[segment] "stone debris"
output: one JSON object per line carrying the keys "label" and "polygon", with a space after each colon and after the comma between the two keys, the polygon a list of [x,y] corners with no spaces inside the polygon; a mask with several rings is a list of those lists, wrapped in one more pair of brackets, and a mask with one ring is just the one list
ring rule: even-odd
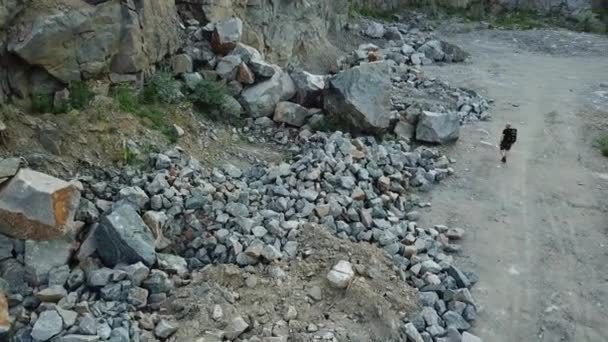
{"label": "stone debris", "polygon": [[[247,272],[242,281],[245,290],[266,287],[256,269],[265,268],[279,287],[286,276],[280,265],[310,257],[314,252],[300,245],[297,237],[314,222],[341,239],[375,245],[394,261],[395,282],[404,281],[417,290],[421,311],[394,326],[404,341],[482,341],[467,332],[475,320],[477,307],[469,289],[476,283],[476,275],[455,267],[453,254],[459,252],[464,230],[454,227],[418,227],[422,204],[415,192],[425,192],[453,173],[450,159],[434,148],[410,145],[414,139],[430,143],[448,143],[457,140],[461,123],[488,119],[489,102],[473,92],[427,77],[415,67],[437,62],[460,62],[467,56],[460,48],[395,25],[369,23],[364,35],[399,42],[383,48],[367,43],[341,62],[347,68],[334,76],[312,74],[293,66],[286,70],[265,61],[258,51],[241,43],[243,24],[237,17],[203,27],[191,18],[186,34],[193,44],[170,58],[174,69],[187,88],[194,89],[205,80],[223,79],[231,90],[222,108],[235,117],[247,112],[246,126],[233,132],[249,134],[247,138],[285,146],[291,154],[289,161],[278,164],[261,161],[243,169],[231,164],[206,169],[178,147],[149,155],[150,160],[139,168],[92,170],[93,176],[79,176],[79,182],[70,183],[21,167],[19,157],[0,160],[0,285],[7,296],[0,295],[0,335],[9,330],[8,308],[14,316],[15,341],[176,341],[179,326],[174,318],[189,314],[185,308],[175,307],[174,289],[192,283],[192,275],[218,264],[235,264]],[[268,322],[263,335],[251,336],[260,321],[211,302],[209,317],[223,329],[204,332],[198,341],[287,341],[292,328],[307,332],[313,340],[338,341],[336,328],[302,320],[301,307],[285,306],[278,321]],[[329,260],[326,287],[308,285],[303,296],[309,304],[322,302],[331,292],[350,291],[352,284],[379,276],[352,260]],[[396,133],[397,139],[380,141],[371,136],[315,132],[313,127],[337,121],[354,133]],[[239,293],[222,293],[227,303],[239,301]],[[177,136],[186,134],[180,126],[173,127]]]}

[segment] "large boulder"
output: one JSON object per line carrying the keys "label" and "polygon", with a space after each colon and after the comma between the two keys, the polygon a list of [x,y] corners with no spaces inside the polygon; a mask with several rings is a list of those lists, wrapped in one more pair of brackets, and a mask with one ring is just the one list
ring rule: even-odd
{"label": "large boulder", "polygon": [[73,228],[73,220],[80,201],[80,193],[75,185],[45,174],[28,169],[21,169],[17,174],[0,188],[0,233],[19,239],[47,240],[63,236]]}
{"label": "large boulder", "polygon": [[154,237],[144,222],[132,206],[124,203],[107,216],[103,217],[95,232],[97,248],[97,252],[105,264],[112,267],[121,263],[128,264],[132,264],[142,261],[146,266],[151,266],[156,262],[155,243]]}
{"label": "large boulder", "polygon": [[324,92],[324,108],[330,121],[340,123],[344,128],[355,132],[376,133],[381,133],[388,130],[395,117],[391,110],[392,108],[390,96],[392,86],[391,81],[392,64],[388,62],[379,62],[375,63],[366,63],[339,73],[330,83],[330,88]]}
{"label": "large boulder", "polygon": [[139,1],[137,6],[131,7],[127,2],[111,1],[91,5],[84,1],[69,1],[69,5],[61,6],[26,6],[19,20],[22,24],[13,26],[13,30],[9,36],[8,51],[18,56],[30,65],[39,66],[60,81],[67,83],[85,78],[93,78],[110,70],[117,73],[133,73],[148,69],[150,65],[160,61],[168,55],[176,51],[179,46],[177,13],[174,1]]}
{"label": "large boulder", "polygon": [[243,24],[240,18],[232,18],[216,24],[212,36],[211,40],[214,50],[218,53],[225,55],[232,51],[240,41],[243,33]]}
{"label": "large boulder", "polygon": [[295,103],[289,102],[279,102],[276,106],[273,119],[276,122],[285,123],[289,125],[299,127],[303,126],[306,122],[307,118],[309,117],[309,113],[307,109]]}
{"label": "large boulder", "polygon": [[438,40],[430,40],[418,48],[418,52],[424,54],[428,58],[433,61],[441,61],[444,59],[445,55],[444,51],[443,51],[441,42]]}
{"label": "large boulder", "polygon": [[423,142],[443,144],[455,141],[459,138],[459,133],[460,125],[457,113],[439,113],[424,111],[419,117],[416,129],[416,139]]}
{"label": "large boulder", "polygon": [[322,93],[326,86],[326,81],[327,77],[322,75],[315,75],[307,72],[299,68],[293,68],[289,73],[296,87],[296,91],[295,102],[307,107],[319,107],[322,103]]}
{"label": "large boulder", "polygon": [[240,102],[249,115],[255,118],[263,117],[272,115],[277,104],[281,101],[286,101],[292,98],[295,94],[295,86],[291,77],[278,66],[273,65],[274,75],[269,79],[246,89],[241,93]]}

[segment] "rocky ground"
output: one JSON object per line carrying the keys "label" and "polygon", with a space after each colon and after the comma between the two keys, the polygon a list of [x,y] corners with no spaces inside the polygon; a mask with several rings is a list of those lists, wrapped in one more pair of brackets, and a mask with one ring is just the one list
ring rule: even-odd
{"label": "rocky ground", "polygon": [[[489,169],[478,163],[472,171],[470,152],[460,150],[477,136],[478,121],[488,121],[494,105],[502,112],[536,101],[539,92],[521,86],[530,71],[497,64],[493,60],[513,51],[521,65],[542,63],[544,56],[519,50],[543,36],[543,46],[551,47],[570,34],[562,31],[508,32],[485,31],[441,39],[421,16],[388,23],[363,19],[348,23],[343,53],[328,74],[312,74],[293,64],[283,68],[264,59],[259,51],[240,42],[244,24],[237,18],[205,24],[189,18],[178,30],[184,43],[168,61],[175,76],[162,96],[181,101],[210,80],[225,84],[221,107],[211,112],[223,122],[200,117],[196,107],[183,102],[168,112],[172,140],[152,125],[146,125],[112,101],[107,85],[96,91],[91,108],[62,114],[31,115],[12,106],[0,116],[0,265],[0,333],[14,341],[336,341],[480,342],[470,331],[494,342],[501,335],[523,340],[532,335],[526,326],[510,335],[498,324],[493,336],[483,324],[474,326],[478,316],[495,317],[486,282],[508,293],[519,287],[511,283],[496,285],[493,279],[504,279],[486,270],[494,263],[491,252],[482,263],[462,261],[478,236],[478,214],[451,202],[450,186],[428,194],[439,183],[457,184]],[[594,63],[602,59],[605,40],[596,36],[575,35],[569,42]],[[562,338],[605,336],[600,326],[575,336],[557,319],[543,321],[541,338],[550,341],[564,331]],[[537,70],[535,86],[542,88],[544,71],[576,79],[574,64],[566,62]],[[596,121],[604,103],[603,83],[597,83],[588,95]],[[491,82],[518,88],[522,96],[508,99]],[[474,299],[470,290],[480,280],[482,303]],[[475,83],[480,67],[493,76]],[[132,75],[111,76],[135,84],[140,81]],[[595,69],[590,66],[577,85],[585,84]],[[547,114],[547,122],[558,125],[561,114]],[[54,94],[55,106],[65,98],[65,89]],[[560,156],[557,150],[544,150],[543,158]],[[504,76],[509,69],[521,71],[518,77]],[[436,147],[459,140],[465,142],[452,147]],[[481,239],[489,251],[495,248],[490,241]],[[526,210],[520,226],[526,228]],[[529,121],[518,115],[519,125]],[[500,37],[500,44],[487,42]],[[481,281],[475,270],[481,268]]]}

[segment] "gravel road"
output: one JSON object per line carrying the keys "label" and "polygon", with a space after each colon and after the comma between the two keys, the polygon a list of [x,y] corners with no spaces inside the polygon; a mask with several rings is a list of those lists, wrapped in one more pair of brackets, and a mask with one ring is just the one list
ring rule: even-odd
{"label": "gravel road", "polygon": [[[424,70],[454,84],[474,88],[496,101],[491,122],[475,124],[465,127],[457,144],[449,149],[449,154],[457,159],[457,175],[431,193],[433,205],[427,224],[441,222],[464,227],[468,233],[464,248],[467,255],[458,262],[476,270],[481,277],[474,293],[481,309],[474,332],[490,342],[537,341],[608,342],[608,223],[607,219],[608,161],[593,146],[594,134],[584,113],[593,94],[597,94],[601,83],[608,81],[608,47],[608,38],[581,34],[577,38],[577,54],[546,53],[534,45],[532,33],[525,33],[530,49],[520,40],[512,39],[518,32],[485,31],[455,35],[447,38],[471,52],[473,60],[466,64],[428,67]],[[508,120],[520,131],[507,166],[500,164],[496,146],[499,134]],[[596,103],[594,108],[603,110],[599,120],[608,121],[608,107]],[[549,42],[544,39],[543,44],[558,45],[561,41]],[[539,31],[539,37],[552,36]]]}

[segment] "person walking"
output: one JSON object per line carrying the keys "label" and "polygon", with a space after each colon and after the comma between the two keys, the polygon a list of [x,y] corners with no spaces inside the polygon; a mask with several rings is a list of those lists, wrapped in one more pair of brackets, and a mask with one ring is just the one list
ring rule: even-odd
{"label": "person walking", "polygon": [[507,123],[503,131],[502,132],[499,147],[500,145],[501,162],[506,163],[507,161],[507,156],[512,146],[517,140],[517,129],[511,127],[511,123]]}

